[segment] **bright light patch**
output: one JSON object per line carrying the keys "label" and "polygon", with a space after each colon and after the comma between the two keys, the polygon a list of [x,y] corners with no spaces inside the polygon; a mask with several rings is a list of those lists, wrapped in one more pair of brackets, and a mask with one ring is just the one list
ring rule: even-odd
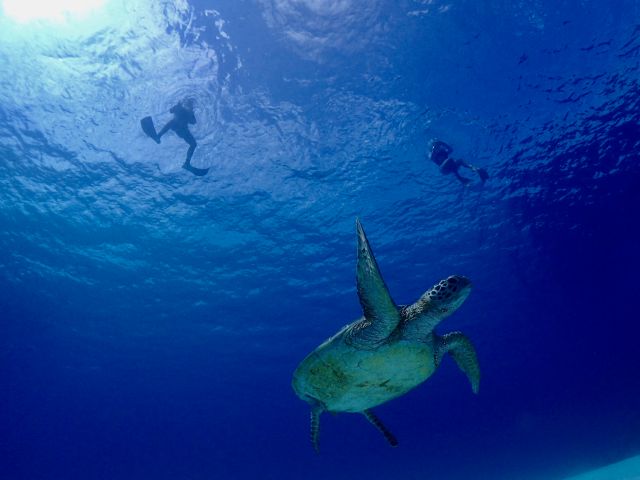
{"label": "bright light patch", "polygon": [[4,15],[18,22],[26,22],[34,20],[45,20],[57,22],[64,22],[71,17],[83,17],[103,6],[106,0],[2,0],[2,10]]}

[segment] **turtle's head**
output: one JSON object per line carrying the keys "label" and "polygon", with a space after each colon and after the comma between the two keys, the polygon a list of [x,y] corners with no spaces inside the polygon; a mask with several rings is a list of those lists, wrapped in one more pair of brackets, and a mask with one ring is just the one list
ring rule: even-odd
{"label": "turtle's head", "polygon": [[441,321],[453,313],[465,300],[471,291],[472,283],[468,278],[458,275],[454,275],[442,280],[422,295],[418,301],[402,310],[405,321],[405,335],[412,336],[416,338],[426,338]]}
{"label": "turtle's head", "polygon": [[441,318],[448,316],[456,310],[466,299],[471,291],[472,283],[468,278],[460,275],[453,275],[440,281],[430,289],[422,296],[421,301],[427,303],[429,311],[437,315],[441,316]]}

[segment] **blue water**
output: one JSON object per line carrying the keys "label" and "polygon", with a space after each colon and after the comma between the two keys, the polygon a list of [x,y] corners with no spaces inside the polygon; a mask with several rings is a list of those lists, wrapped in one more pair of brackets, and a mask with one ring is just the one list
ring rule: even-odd
{"label": "blue water", "polygon": [[[640,25],[639,1],[309,0],[135,1],[108,0],[91,11],[54,18],[19,19],[3,12],[0,25],[0,479],[388,479],[562,479],[640,454],[638,271],[640,267]],[[476,345],[483,377],[477,397],[449,357],[424,385],[375,410],[401,443],[393,450],[360,414],[322,415],[320,455],[308,443],[308,407],[290,389],[291,374],[300,360],[327,337],[362,314],[355,289],[355,217],[363,223],[392,296],[398,304],[411,303],[436,282],[454,273],[469,276],[475,289],[464,305],[436,329],[441,333],[461,329]],[[160,124],[169,119],[169,108],[186,95],[196,99],[194,166],[211,169],[201,178],[180,169],[188,146],[170,132],[158,146],[140,131],[139,119],[150,114]],[[455,155],[487,169],[491,179],[465,187],[425,158],[432,137],[452,144]]]}

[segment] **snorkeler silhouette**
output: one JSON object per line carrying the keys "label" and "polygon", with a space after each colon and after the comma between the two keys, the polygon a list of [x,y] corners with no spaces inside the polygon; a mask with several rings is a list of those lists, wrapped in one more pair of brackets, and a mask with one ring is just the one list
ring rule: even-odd
{"label": "snorkeler silhouette", "polygon": [[459,181],[465,185],[468,185],[471,181],[469,178],[463,177],[457,172],[460,167],[465,167],[476,172],[483,183],[489,178],[489,176],[485,169],[477,167],[461,159],[454,159],[449,156],[454,149],[447,144],[438,140],[434,140],[431,149],[430,159],[439,166],[442,173],[445,174],[453,173]]}
{"label": "snorkeler silhouette", "polygon": [[193,100],[187,98],[172,107],[170,111],[174,116],[157,134],[152,119],[149,115],[140,121],[142,130],[157,143],[160,144],[161,137],[170,129],[174,131],[178,136],[187,142],[189,146],[183,168],[198,176],[203,176],[210,170],[193,167],[190,162],[197,144],[187,125],[196,123],[193,107]]}

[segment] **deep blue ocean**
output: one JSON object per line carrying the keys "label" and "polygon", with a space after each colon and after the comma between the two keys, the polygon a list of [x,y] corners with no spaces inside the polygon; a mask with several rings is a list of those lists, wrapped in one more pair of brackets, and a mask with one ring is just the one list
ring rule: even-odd
{"label": "deep blue ocean", "polygon": [[[640,154],[640,0],[192,0],[108,0],[43,2],[0,0],[0,480],[421,479],[560,480],[631,458],[630,469],[597,479],[640,479],[640,384]],[[435,329],[440,334],[461,329],[476,346],[482,375],[478,396],[449,357],[426,383],[374,410],[400,442],[392,449],[361,414],[322,415],[319,455],[309,442],[309,406],[291,390],[292,373],[300,361],[325,339],[363,314],[356,291],[356,217],[362,222],[392,297],[399,304],[410,304],[438,281],[454,273],[470,277],[475,287],[464,305]],[[192,133],[199,143],[191,163],[210,172],[198,177],[181,168],[188,145],[171,131],[157,145],[141,131],[140,118],[150,115],[159,127],[172,118],[169,109],[187,96],[195,101]],[[452,145],[454,156],[486,169],[490,177],[483,185],[472,170],[459,171],[472,180],[468,187],[441,171],[428,157],[433,138]]]}

